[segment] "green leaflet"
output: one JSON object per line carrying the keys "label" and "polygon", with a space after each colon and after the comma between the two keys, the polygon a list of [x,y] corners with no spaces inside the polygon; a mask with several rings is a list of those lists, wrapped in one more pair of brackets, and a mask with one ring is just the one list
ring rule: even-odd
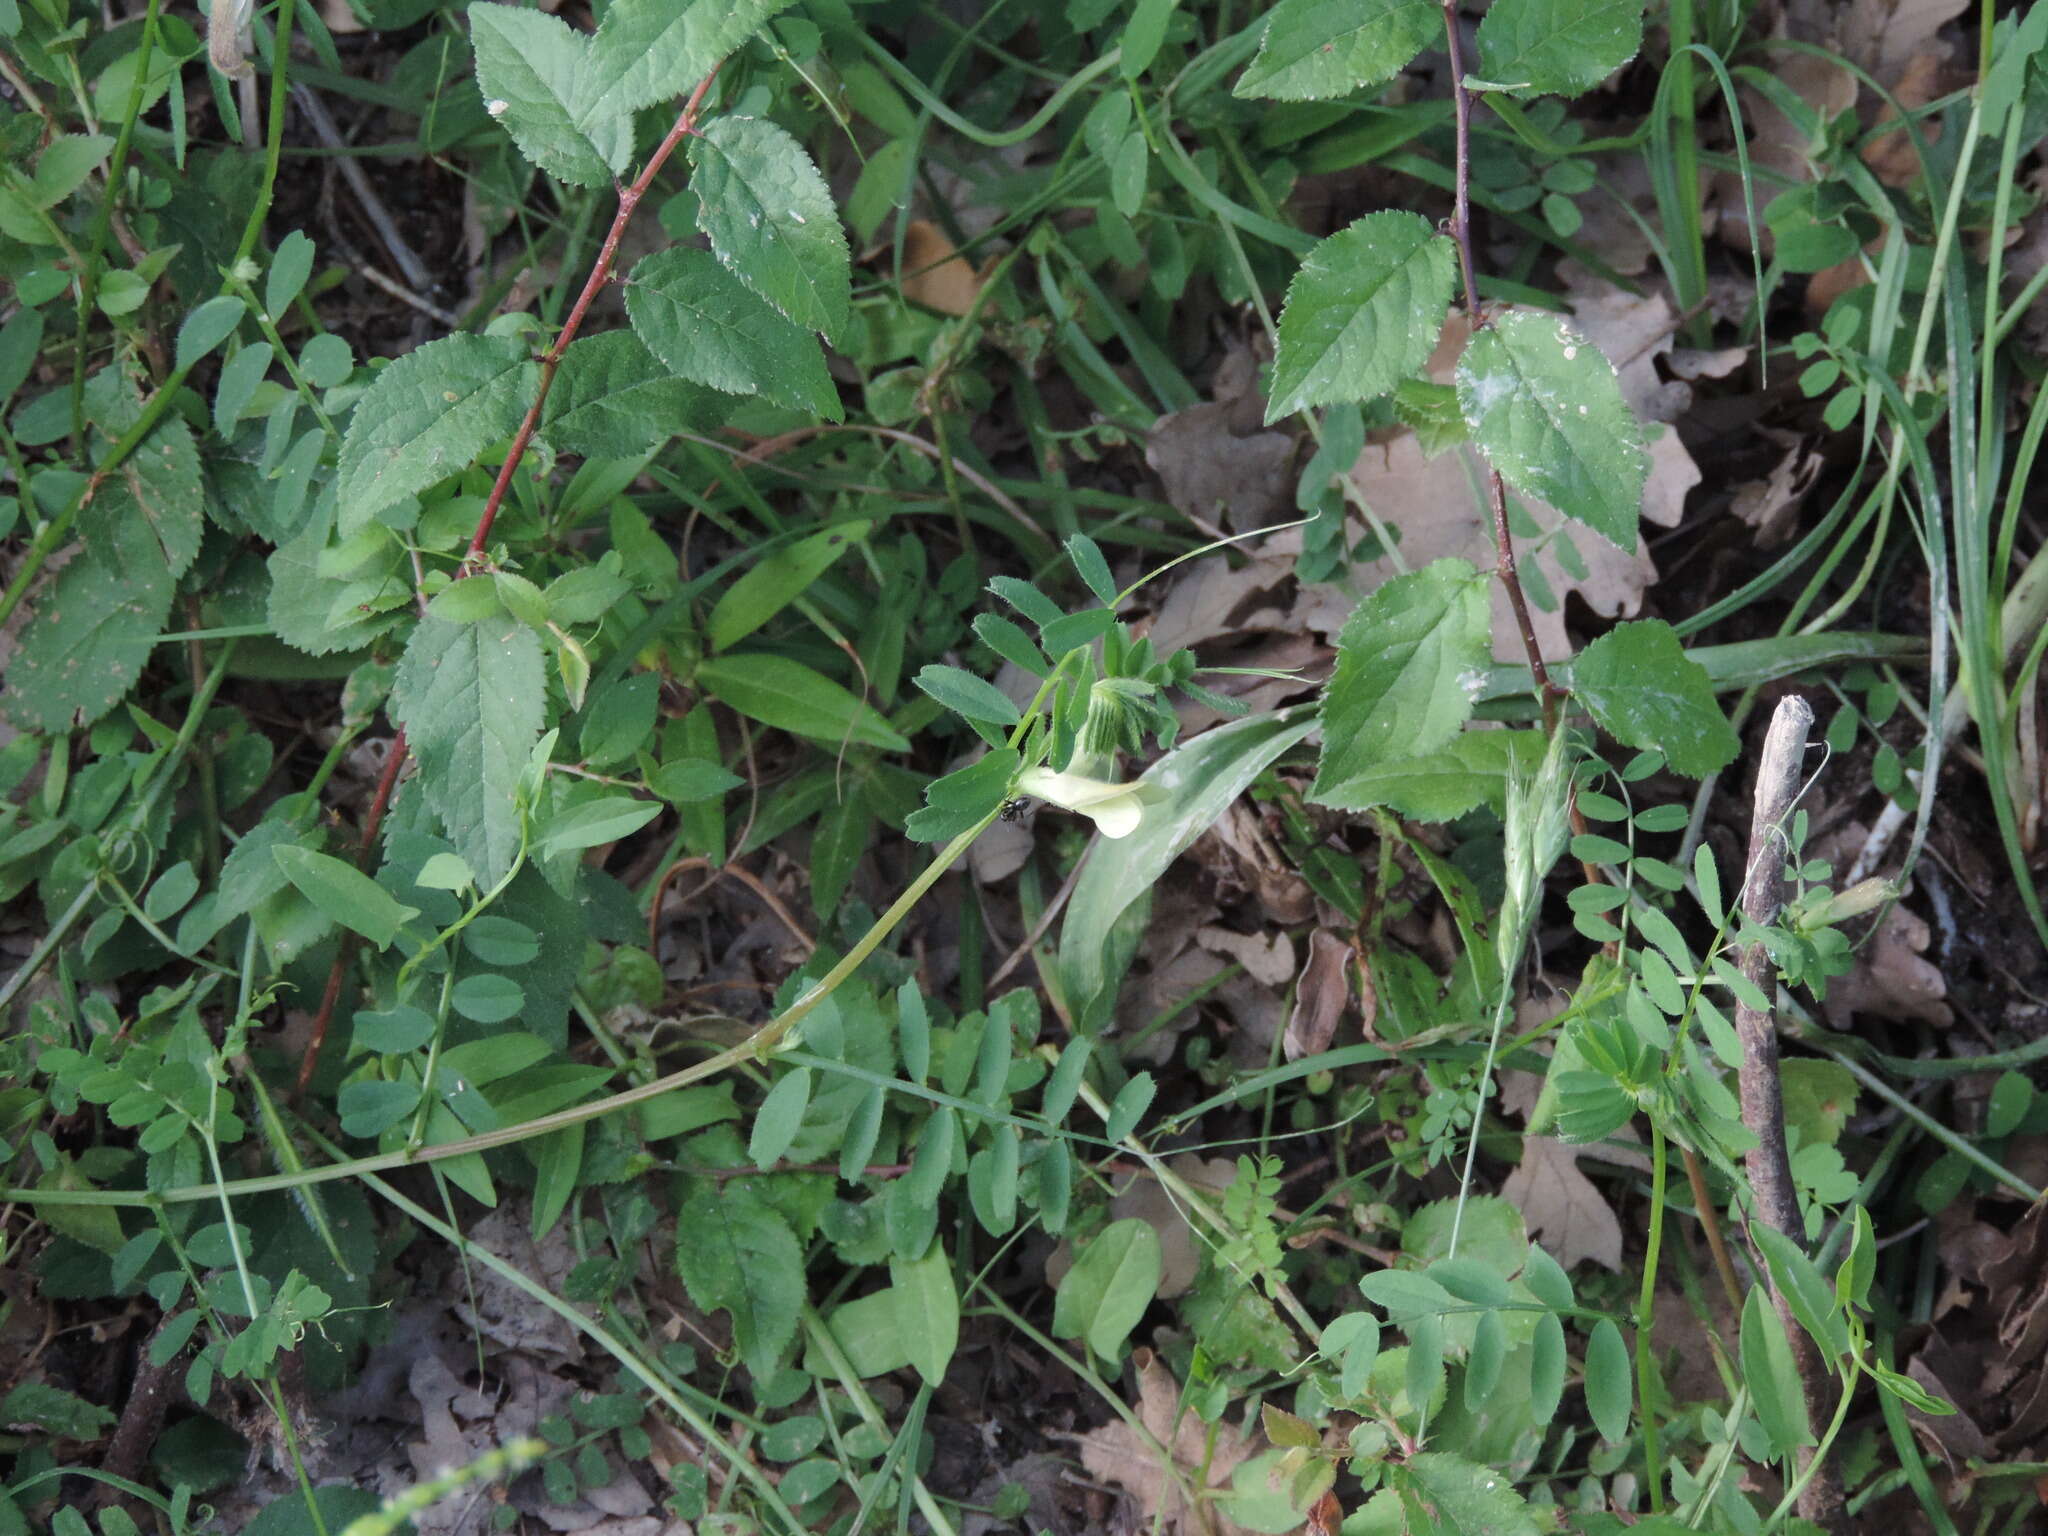
{"label": "green leaflet", "polygon": [[1614,368],[1595,346],[1557,316],[1521,311],[1503,314],[1471,337],[1456,369],[1459,404],[1474,439],[1511,486],[1595,530],[1624,552],[1634,551],[1647,465],[1640,426],[1623,401]]}
{"label": "green leaflet", "polygon": [[1213,729],[1166,754],[1144,774],[1141,782],[1161,794],[1147,805],[1139,827],[1114,846],[1113,856],[1091,856],[1077,885],[1061,930],[1060,969],[1072,1004],[1078,1012],[1106,983],[1104,945],[1119,916],[1164,874],[1168,867],[1270,763],[1305,736],[1316,722],[1312,708],[1295,708],[1249,718]]}
{"label": "green leaflet", "polygon": [[752,117],[722,117],[689,140],[698,223],[725,267],[795,324],[834,337],[847,324],[850,306],[849,250],[829,187],[798,141],[776,124]]}
{"label": "green leaflet", "polygon": [[514,431],[538,387],[538,370],[525,340],[459,333],[428,342],[383,369],[357,403],[337,463],[338,530],[344,538],[360,529],[387,507],[467,468],[483,449]]}
{"label": "green leaflet", "polygon": [[844,417],[837,391],[828,373],[815,337],[783,315],[725,270],[709,251],[680,247],[656,252],[636,264],[627,283],[626,304],[633,328],[650,350],[677,374],[731,394],[759,394],[770,401],[837,421]]}
{"label": "green leaflet", "polygon": [[1624,622],[1585,648],[1575,660],[1571,673],[1572,691],[1605,730],[1628,746],[1661,751],[1673,769],[1698,779],[1727,765],[1740,751],[1740,741],[1717,702],[1706,670],[1686,655],[1673,629],[1660,620]]}
{"label": "green leaflet", "polygon": [[632,150],[631,113],[610,111],[586,116],[577,112],[579,87],[587,71],[592,39],[551,14],[509,5],[477,3],[468,7],[478,82],[488,113],[499,120],[527,159],[558,180],[585,187],[605,187],[625,166]]}
{"label": "green leaflet", "polygon": [[1163,1259],[1159,1234],[1149,1223],[1132,1216],[1109,1224],[1076,1254],[1075,1261],[1058,1286],[1051,1332],[1057,1337],[1083,1338],[1094,1353],[1113,1360],[1153,1299],[1161,1280]]}
{"label": "green leaflet", "polygon": [[909,751],[909,743],[875,711],[835,682],[798,661],[775,655],[742,652],[709,659],[699,665],[695,680],[715,698],[760,723],[834,745],[855,744],[895,751]]}
{"label": "green leaflet", "polygon": [[521,812],[515,797],[519,779],[542,729],[545,700],[541,645],[533,631],[509,619],[497,624],[450,624],[434,618],[421,618],[401,659],[393,685],[392,712],[406,731],[419,766],[421,791],[460,854],[486,888],[507,874],[521,844]]}
{"label": "green leaflet", "polygon": [[1789,1337],[1765,1286],[1753,1287],[1746,1296],[1740,1327],[1740,1357],[1744,1384],[1749,1390],[1758,1420],[1770,1440],[1775,1455],[1786,1456],[1799,1447],[1814,1444],[1807,1407]]}
{"label": "green leaflet", "polygon": [[655,102],[686,97],[710,69],[788,5],[789,0],[651,0],[615,0],[597,31],[579,81],[576,117],[583,124],[624,117]]}
{"label": "green leaflet", "polygon": [[1595,1323],[1586,1350],[1584,1365],[1585,1388],[1588,1410],[1598,1431],[1611,1445],[1625,1443],[1633,1395],[1632,1375],[1628,1349],[1614,1321],[1603,1317]]}
{"label": "green leaflet", "polygon": [[1419,215],[1402,212],[1372,213],[1318,244],[1307,255],[1289,286],[1278,332],[1267,423],[1314,405],[1367,400],[1383,395],[1426,363],[1441,331],[1456,275],[1454,247]]}
{"label": "green leaflet", "polygon": [[1272,10],[1258,54],[1233,89],[1236,96],[1302,100],[1340,96],[1384,83],[1411,61],[1422,48],[1442,37],[1443,11],[1439,0],[1284,0]]}
{"label": "green leaflet", "polygon": [[1312,796],[1321,800],[1336,787],[1398,757],[1433,753],[1451,743],[1468,717],[1491,655],[1488,580],[1462,559],[1445,559],[1382,584],[1351,614],[1340,635],[1338,661],[1323,704],[1324,743]]}
{"label": "green leaflet", "polygon": [[1488,79],[1532,94],[1555,93],[1571,95],[1589,90],[1635,56],[1643,43],[1643,0],[1497,0],[1482,20],[1477,34],[1483,72]]}
{"label": "green leaflet", "polygon": [[936,1388],[942,1382],[959,1340],[959,1293],[945,1245],[934,1241],[921,1258],[907,1261],[893,1257],[890,1264],[896,1332],[908,1359],[926,1382]]}
{"label": "green leaflet", "polygon": [[538,434],[558,452],[597,458],[628,458],[649,451],[680,431],[709,432],[722,423],[732,403],[730,397],[674,374],[629,329],[621,329],[576,339],[565,354],[550,389]]}
{"label": "green leaflet", "polygon": [[772,1374],[781,1351],[793,1337],[805,1295],[802,1249],[785,1219],[741,1181],[717,1189],[701,1190],[686,1203],[677,1218],[679,1272],[692,1301],[706,1311],[725,1309],[731,1316],[735,1342],[749,1370],[760,1380]]}
{"label": "green leaflet", "polygon": [[280,843],[271,848],[272,859],[288,880],[329,919],[362,935],[380,950],[389,946],[401,926],[419,913],[419,909],[401,904],[376,882],[345,861],[293,843]]}

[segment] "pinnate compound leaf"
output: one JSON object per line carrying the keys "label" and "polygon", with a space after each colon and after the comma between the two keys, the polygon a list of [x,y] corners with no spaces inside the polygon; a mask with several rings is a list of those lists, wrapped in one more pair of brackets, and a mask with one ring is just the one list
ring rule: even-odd
{"label": "pinnate compound leaf", "polygon": [[1363,601],[1346,622],[1340,635],[1338,661],[1322,705],[1324,744],[1312,797],[1320,800],[1331,790],[1395,758],[1434,752],[1452,741],[1471,714],[1475,693],[1468,683],[1482,679],[1491,655],[1488,580],[1463,559],[1444,559],[1385,583]]}
{"label": "pinnate compound leaf", "polygon": [[516,338],[455,334],[426,343],[384,368],[358,402],[340,450],[337,469],[338,530],[345,537],[357,531],[383,509],[466,468],[484,448],[514,432],[538,385],[538,371],[526,343]]}
{"label": "pinnate compound leaf", "polygon": [[722,423],[732,403],[730,396],[678,376],[652,354],[630,329],[620,329],[575,340],[564,356],[551,387],[539,432],[557,451],[598,458],[626,458],[645,452],[682,431],[710,432]]}
{"label": "pinnate compound leaf", "polygon": [[730,116],[717,119],[688,141],[698,222],[720,261],[745,284],[797,325],[833,336],[846,325],[850,308],[850,257],[830,189],[799,142],[779,126],[760,118]]}
{"label": "pinnate compound leaf", "polygon": [[581,81],[578,117],[585,122],[628,114],[658,101],[686,97],[712,68],[789,4],[787,0],[619,0],[609,7],[595,37]]}
{"label": "pinnate compound leaf", "polygon": [[656,252],[637,263],[629,279],[626,300],[631,325],[650,350],[678,375],[732,394],[758,394],[775,403],[836,420],[842,419],[842,407],[815,337],[777,311],[727,271],[709,251],[679,247]]}
{"label": "pinnate compound leaf", "polygon": [[1162,1275],[1163,1255],[1157,1230],[1141,1218],[1131,1217],[1112,1223],[1077,1252],[1075,1261],[1057,1288],[1052,1333],[1061,1338],[1084,1338],[1092,1351],[1112,1360],[1155,1296]]}
{"label": "pinnate compound leaf", "polygon": [[420,772],[421,791],[460,854],[486,888],[508,873],[521,845],[521,813],[516,797],[520,779],[542,728],[545,702],[542,646],[533,631],[508,619],[500,624],[452,624],[430,617],[419,620],[397,669],[392,696],[393,715],[405,729]]}
{"label": "pinnate compound leaf", "polygon": [[398,930],[420,910],[400,903],[381,886],[346,861],[296,844],[282,843],[271,848],[273,859],[290,883],[329,919],[367,938],[381,950],[388,947]]}
{"label": "pinnate compound leaf", "polygon": [[1457,399],[1473,438],[1511,486],[1593,529],[1626,553],[1634,551],[1648,465],[1640,427],[1624,402],[1614,368],[1600,350],[1558,317],[1523,311],[1504,313],[1470,339],[1456,369]]}
{"label": "pinnate compound leaf", "polygon": [[1267,423],[1314,405],[1367,400],[1383,395],[1425,364],[1439,337],[1455,279],[1455,248],[1421,216],[1404,212],[1371,213],[1314,246],[1290,283],[1278,331]]}
{"label": "pinnate compound leaf", "polygon": [[710,659],[699,665],[696,681],[716,699],[757,722],[833,745],[847,743],[897,751],[909,751],[909,743],[888,725],[881,715],[836,683],[802,663],[780,656],[741,652]]}
{"label": "pinnate compound leaf", "polygon": [[1449,1452],[1423,1452],[1388,1468],[1388,1483],[1406,1502],[1413,1501],[1429,1512],[1432,1536],[1537,1536],[1541,1529],[1531,1508],[1502,1474]]}
{"label": "pinnate compound leaf", "polygon": [[1626,745],[1662,752],[1673,769],[1700,779],[1733,761],[1741,743],[1717,701],[1707,671],[1686,655],[1674,629],[1660,620],[1625,621],[1582,651],[1571,668],[1572,690],[1602,728]]}
{"label": "pinnate compound leaf", "polygon": [[591,39],[551,14],[506,4],[474,3],[468,9],[479,86],[488,112],[504,126],[525,158],[559,181],[585,187],[605,187],[623,169],[632,150],[631,111],[578,112],[578,95],[589,66]]}
{"label": "pinnate compound leaf", "polygon": [[1413,59],[1420,50],[1442,35],[1443,13],[1439,0],[1283,0],[1273,9],[1258,54],[1234,88],[1235,96],[1298,100],[1329,98],[1383,84]]}
{"label": "pinnate compound leaf", "polygon": [[1496,0],[1480,23],[1477,36],[1486,78],[1534,94],[1576,94],[1589,90],[1637,55],[1643,39],[1643,0]]}
{"label": "pinnate compound leaf", "polygon": [[697,1192],[684,1206],[677,1220],[679,1271],[692,1301],[706,1311],[723,1309],[731,1315],[735,1341],[749,1370],[760,1380],[772,1374],[781,1351],[793,1336],[805,1296],[802,1248],[784,1218],[742,1182]]}

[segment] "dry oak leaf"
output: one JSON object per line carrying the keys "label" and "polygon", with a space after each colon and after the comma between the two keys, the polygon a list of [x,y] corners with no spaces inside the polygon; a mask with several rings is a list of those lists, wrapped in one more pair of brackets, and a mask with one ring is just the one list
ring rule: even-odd
{"label": "dry oak leaf", "polygon": [[1091,1475],[1123,1488],[1136,1500],[1145,1527],[1156,1520],[1167,1536],[1248,1536],[1206,1493],[1228,1487],[1235,1468],[1263,1447],[1263,1437],[1247,1438],[1239,1428],[1225,1421],[1212,1430],[1194,1412],[1182,1410],[1180,1385],[1150,1349],[1141,1347],[1132,1352],[1139,1384],[1138,1418],[1142,1431],[1121,1418],[1078,1437],[1082,1464]]}
{"label": "dry oak leaf", "polygon": [[1589,1259],[1615,1272],[1621,1269],[1622,1233],[1618,1216],[1590,1179],[1580,1170],[1575,1151],[1557,1138],[1529,1135],[1523,1139],[1522,1161],[1501,1185],[1500,1195],[1522,1212],[1530,1237],[1540,1240],[1561,1266],[1569,1270],[1581,1259]]}
{"label": "dry oak leaf", "polygon": [[1905,907],[1894,903],[1858,951],[1856,969],[1830,983],[1823,1007],[1831,1028],[1847,1031],[1855,1013],[1902,1021],[1918,1021],[1946,1029],[1954,1020],[1946,1001],[1946,981],[1941,969],[1923,956],[1932,935],[1925,921]]}

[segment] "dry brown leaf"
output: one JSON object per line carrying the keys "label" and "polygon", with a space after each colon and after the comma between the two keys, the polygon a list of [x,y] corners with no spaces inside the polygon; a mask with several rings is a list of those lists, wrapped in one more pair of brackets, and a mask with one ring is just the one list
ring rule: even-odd
{"label": "dry brown leaf", "polygon": [[[1746,87],[1739,93],[1745,120],[1752,134],[1748,152],[1754,168],[1802,184],[1811,178],[1810,158],[1820,147],[1763,93]],[[1860,85],[1855,75],[1840,59],[1780,49],[1765,55],[1775,78],[1827,122],[1855,106]],[[1759,236],[1766,255],[1772,248],[1768,225],[1752,231],[1741,176],[1726,171],[1714,179],[1710,201],[1718,212],[1718,230],[1727,244],[1746,251]],[[1760,218],[1768,198],[1759,194],[1754,201]]]}
{"label": "dry brown leaf", "polygon": [[[1875,134],[1865,144],[1861,157],[1883,183],[1894,188],[1905,187],[1919,179],[1922,164],[1911,137],[1902,127]],[[1922,51],[1909,59],[1892,90],[1893,98],[1908,111],[1926,105],[1940,94],[1943,61],[1934,51]],[[1931,117],[1921,120],[1922,137],[1931,145],[1940,137],[1941,121]],[[1900,114],[1889,100],[1881,104],[1875,126],[1898,120]]]}
{"label": "dry brown leaf", "polygon": [[1277,931],[1264,934],[1243,934],[1215,925],[1206,925],[1197,931],[1196,940],[1204,949],[1236,960],[1252,978],[1271,987],[1283,986],[1295,973],[1294,945],[1286,933]]}
{"label": "dry brown leaf", "polygon": [[1736,489],[1729,509],[1738,519],[1753,528],[1758,549],[1770,549],[1782,544],[1792,534],[1797,513],[1825,462],[1823,455],[1795,440],[1768,477],[1744,483]]}
{"label": "dry brown leaf", "polygon": [[902,292],[908,300],[949,315],[965,315],[975,307],[984,277],[964,258],[943,231],[929,220],[913,219],[906,224],[902,258]]}
{"label": "dry brown leaf", "polygon": [[1947,56],[1934,37],[1939,29],[1971,7],[1972,0],[1851,0],[1842,10],[1836,39],[1845,55],[1887,83],[1897,80],[1917,55],[1930,51]]}
{"label": "dry brown leaf", "polygon": [[1946,1029],[1954,1020],[1946,1001],[1946,982],[1941,970],[1923,955],[1932,935],[1925,921],[1902,905],[1893,904],[1857,952],[1856,969],[1830,982],[1823,1006],[1831,1027],[1849,1031],[1854,1014],[1904,1021],[1919,1021]]}
{"label": "dry brown leaf", "polygon": [[1289,471],[1296,445],[1290,434],[1260,430],[1241,436],[1232,431],[1233,407],[1220,402],[1205,402],[1159,418],[1147,437],[1146,460],[1160,479],[1167,500],[1202,527],[1232,532],[1248,531],[1282,519],[1292,502],[1293,478]]}
{"label": "dry brown leaf", "polygon": [[1289,1061],[1327,1051],[1350,998],[1350,959],[1353,947],[1343,936],[1320,927],[1311,935],[1309,956],[1296,989],[1294,1006],[1283,1038],[1283,1050]]}
{"label": "dry brown leaf", "polygon": [[1614,1271],[1621,1269],[1622,1229],[1613,1208],[1579,1168],[1575,1150],[1553,1137],[1524,1136],[1521,1162],[1502,1184],[1500,1194],[1523,1213],[1530,1235],[1540,1240],[1560,1265],[1568,1269],[1581,1259],[1589,1259]]}
{"label": "dry brown leaf", "polygon": [[[1225,1422],[1215,1427],[1212,1443],[1210,1428],[1191,1412],[1180,1412],[1180,1385],[1150,1349],[1141,1347],[1132,1353],[1140,1387],[1137,1412],[1144,1434],[1120,1418],[1079,1437],[1080,1458],[1088,1472],[1125,1490],[1137,1501],[1143,1526],[1156,1520],[1167,1536],[1244,1536],[1243,1529],[1226,1517],[1212,1500],[1198,1497],[1204,1491],[1227,1487],[1234,1469],[1261,1448],[1261,1436],[1248,1439],[1235,1425]],[[1188,1492],[1198,1496],[1190,1509]]]}

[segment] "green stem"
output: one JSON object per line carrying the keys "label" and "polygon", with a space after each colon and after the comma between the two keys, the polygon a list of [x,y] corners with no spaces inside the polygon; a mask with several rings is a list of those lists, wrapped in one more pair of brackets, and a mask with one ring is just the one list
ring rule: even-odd
{"label": "green stem", "polygon": [[1638,1405],[1643,1429],[1647,1481],[1652,1513],[1662,1514],[1665,1501],[1658,1430],[1653,1409],[1652,1384],[1655,1378],[1653,1335],[1655,1282],[1658,1269],[1666,1197],[1667,1149],[1665,1134],[1652,1117],[1652,1202],[1649,1230],[1636,1311],[1635,1354]]}

